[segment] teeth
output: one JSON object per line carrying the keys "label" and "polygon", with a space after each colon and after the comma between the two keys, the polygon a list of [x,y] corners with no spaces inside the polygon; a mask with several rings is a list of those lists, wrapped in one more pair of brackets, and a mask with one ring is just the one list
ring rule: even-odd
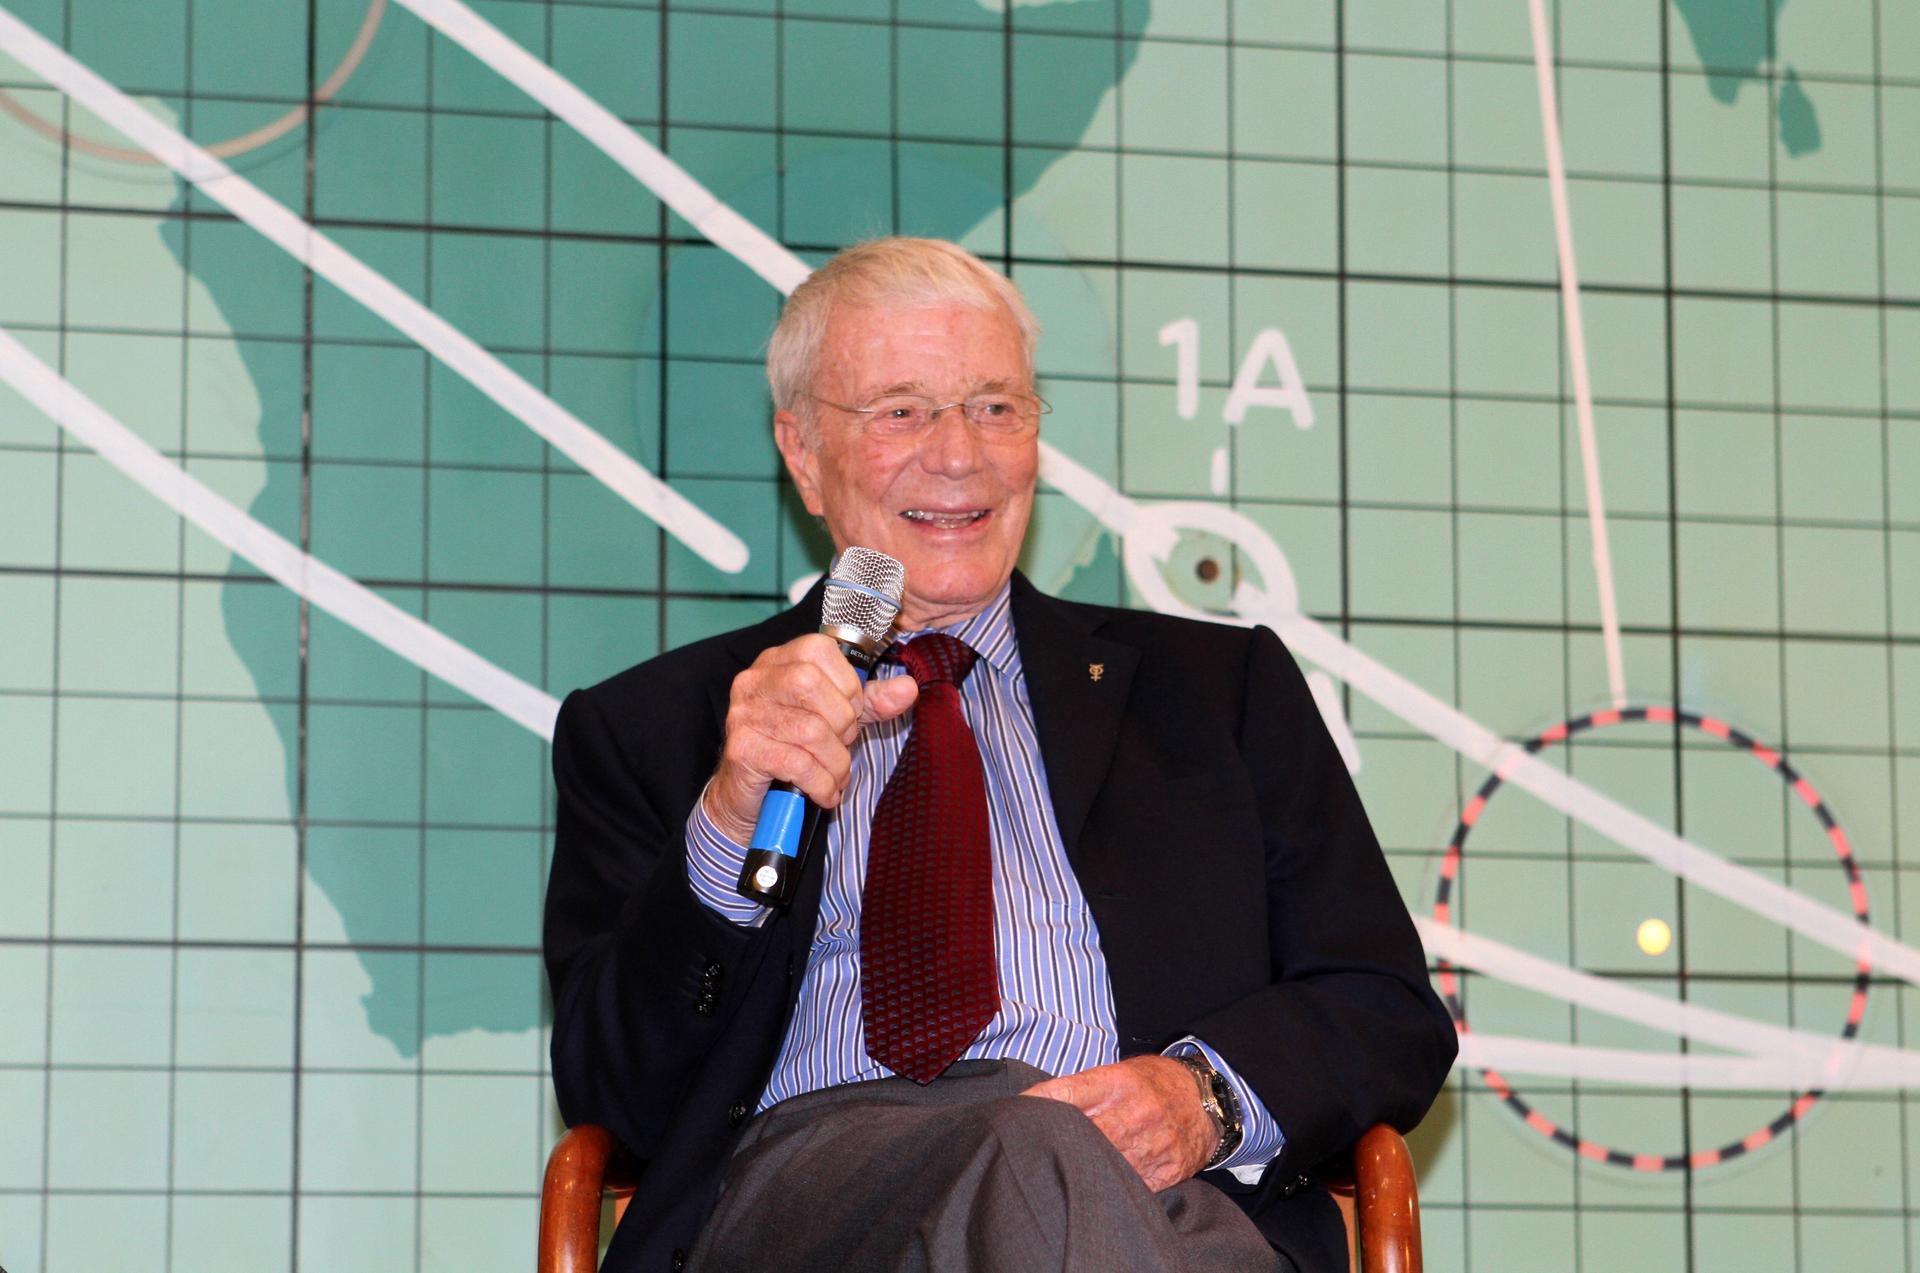
{"label": "teeth", "polygon": [[951,528],[969,524],[986,515],[986,509],[962,513],[944,513],[919,509],[910,509],[905,511],[904,516],[911,520]]}

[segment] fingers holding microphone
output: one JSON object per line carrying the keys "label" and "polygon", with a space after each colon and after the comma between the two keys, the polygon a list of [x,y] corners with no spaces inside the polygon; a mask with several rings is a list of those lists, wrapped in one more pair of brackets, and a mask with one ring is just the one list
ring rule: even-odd
{"label": "fingers holding microphone", "polygon": [[706,794],[707,814],[721,831],[740,844],[749,842],[769,787],[777,781],[789,782],[820,808],[838,806],[851,770],[851,745],[865,725],[892,719],[910,709],[918,694],[911,677],[890,677],[864,685],[834,640],[817,632],[765,651],[734,679],[730,694],[721,759]]}
{"label": "fingers holding microphone", "polygon": [[763,652],[732,684],[721,761],[702,798],[708,816],[725,835],[749,846],[737,886],[742,895],[766,905],[788,906],[797,893],[802,853],[817,810],[838,806],[852,771],[851,745],[864,725],[898,716],[912,705],[918,690],[864,684],[890,639],[904,589],[904,569],[896,559],[869,549],[850,546],[841,553],[823,589],[820,631]]}

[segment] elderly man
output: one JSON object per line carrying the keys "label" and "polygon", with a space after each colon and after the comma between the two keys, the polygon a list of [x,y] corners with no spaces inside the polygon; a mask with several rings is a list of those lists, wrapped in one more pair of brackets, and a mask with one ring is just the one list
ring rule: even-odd
{"label": "elderly man", "polygon": [[[1038,478],[1037,325],[1013,285],[956,246],[894,238],[848,249],[795,290],[772,337],[768,361],[779,450],[809,512],[823,518],[836,546],[877,548],[905,564],[899,657],[864,685],[819,626],[820,591],[764,624],[667,653],[566,700],[554,746],[560,812],[546,923],[556,1085],[566,1118],[608,1125],[647,1165],[607,1269],[1344,1269],[1338,1214],[1310,1172],[1374,1122],[1416,1123],[1444,1079],[1456,1046],[1395,885],[1301,676],[1273,634],[1048,599],[1015,571]],[[825,811],[791,908],[763,907],[734,890],[761,803],[773,781],[792,782]],[[914,960],[888,945],[905,931],[923,941]]]}

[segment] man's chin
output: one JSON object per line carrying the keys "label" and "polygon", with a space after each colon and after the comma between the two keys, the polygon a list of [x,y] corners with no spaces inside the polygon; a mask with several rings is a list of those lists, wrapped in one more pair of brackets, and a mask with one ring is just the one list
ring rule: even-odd
{"label": "man's chin", "polygon": [[943,626],[978,613],[990,603],[1006,582],[1011,572],[1011,564],[1003,571],[988,569],[942,569],[938,563],[905,558],[907,593],[903,623],[911,628]]}

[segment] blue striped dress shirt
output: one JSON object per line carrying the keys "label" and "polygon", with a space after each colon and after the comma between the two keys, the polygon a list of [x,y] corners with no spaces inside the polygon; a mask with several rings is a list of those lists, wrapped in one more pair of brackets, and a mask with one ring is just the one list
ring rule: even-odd
{"label": "blue striped dress shirt", "polygon": [[[982,613],[944,630],[973,647],[980,656],[961,686],[962,707],[980,745],[988,800],[1001,1008],[962,1058],[1018,1058],[1053,1076],[1072,1073],[1119,1059],[1111,985],[1094,918],[1060,843],[1010,611],[1010,587],[1005,585]],[[851,779],[829,827],[820,910],[794,1016],[758,1108],[816,1089],[890,1075],[865,1052],[859,980],[859,915],[873,810],[911,730],[912,713],[864,729],[852,747]],[[767,912],[734,888],[747,850],[717,830],[698,801],[687,825],[688,880],[702,902],[737,924],[763,923]],[[1243,1080],[1205,1043],[1190,1036],[1168,1047],[1168,1054],[1201,1051],[1228,1080],[1239,1098],[1245,1126],[1242,1144],[1222,1166],[1253,1181],[1285,1144],[1281,1129]],[[906,674],[896,663],[878,667],[878,678]]]}

